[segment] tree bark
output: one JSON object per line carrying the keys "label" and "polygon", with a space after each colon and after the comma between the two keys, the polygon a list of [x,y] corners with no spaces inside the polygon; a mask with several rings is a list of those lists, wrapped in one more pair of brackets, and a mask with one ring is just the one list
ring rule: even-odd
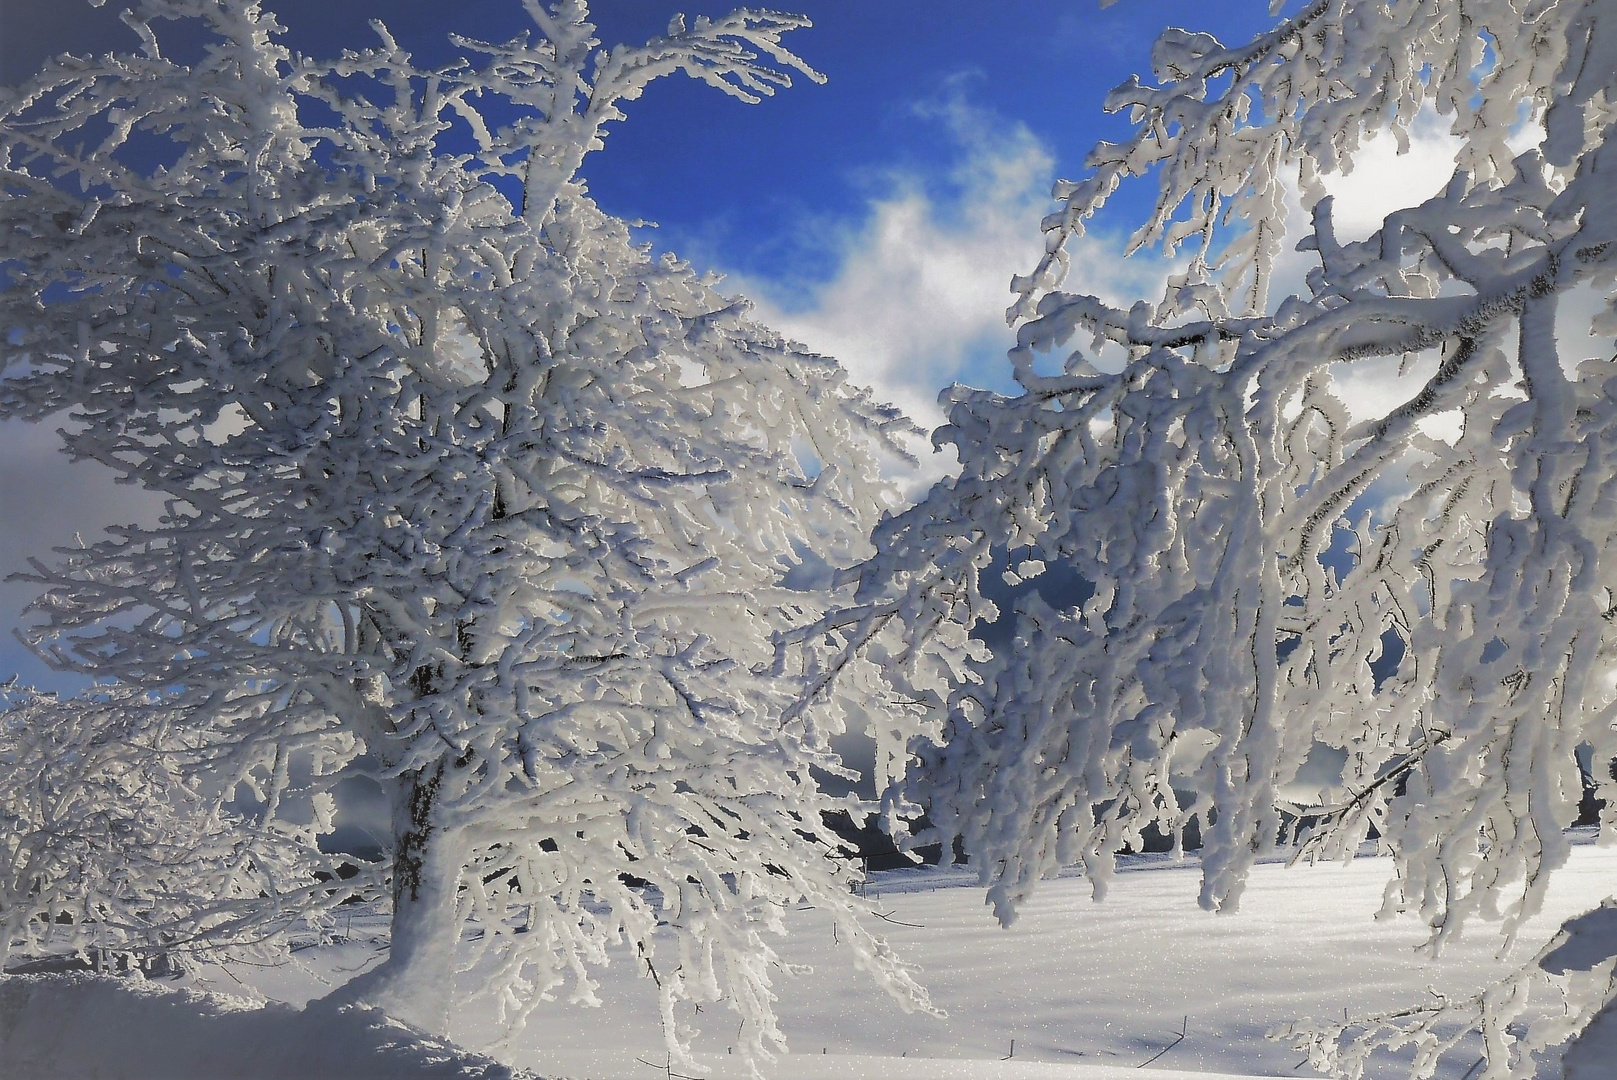
{"label": "tree bark", "polygon": [[463,862],[456,833],[442,827],[436,815],[437,796],[446,763],[437,766],[398,778],[393,795],[393,903],[390,952],[384,963],[336,989],[326,1000],[335,1004],[359,1003],[376,1006],[395,1018],[429,1031],[443,1032],[448,1025],[456,951],[462,927],[456,899]]}

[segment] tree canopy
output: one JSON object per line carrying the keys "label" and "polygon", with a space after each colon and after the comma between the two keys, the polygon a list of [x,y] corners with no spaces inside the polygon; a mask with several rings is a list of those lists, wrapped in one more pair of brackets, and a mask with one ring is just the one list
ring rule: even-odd
{"label": "tree canopy", "polygon": [[[1154,83],[1126,82],[1106,102],[1135,122],[1132,138],[1093,149],[1086,178],[1058,184],[1041,264],[1013,283],[1017,396],[956,388],[937,439],[958,449],[963,470],[879,530],[858,606],[826,616],[852,656],[868,641],[910,658],[936,648],[931,628],[995,619],[979,575],[995,566],[1020,590],[1014,646],[971,668],[934,701],[949,716],[945,737],[924,748],[905,794],[927,808],[935,830],[916,842],[960,839],[1006,923],[1046,874],[1081,861],[1103,894],[1117,853],[1200,826],[1203,906],[1233,909],[1254,859],[1291,844],[1299,857],[1349,857],[1369,835],[1396,858],[1385,910],[1419,913],[1439,946],[1471,916],[1503,917],[1506,934],[1537,910],[1584,791],[1583,754],[1613,823],[1613,614],[1617,609],[1611,283],[1617,270],[1616,23],[1603,3],[1314,0],[1243,46],[1169,28],[1153,49]],[[1321,174],[1348,167],[1367,138],[1405,139],[1423,109],[1448,117],[1460,144],[1453,180],[1433,198],[1393,213],[1364,241],[1339,239]],[[1070,243],[1121,182],[1154,175],[1160,198],[1133,245],[1189,246],[1163,297],[1124,308],[1062,290]],[[1298,248],[1314,258],[1303,292],[1270,300],[1292,179],[1312,222]],[[1467,1006],[1489,1035],[1491,1077],[1512,1075],[1506,1025],[1521,1001],[1505,994]],[[1344,387],[1364,367],[1398,388],[1383,408]],[[1094,589],[1086,596],[1042,596],[1037,579],[1054,565]],[[1356,1075],[1364,1060],[1336,1055],[1340,1027],[1320,1040],[1315,1061]],[[1416,1011],[1398,1030],[1435,1030],[1437,1009]],[[1585,1018],[1609,996],[1609,986],[1573,1009]]]}
{"label": "tree canopy", "polygon": [[[1254,859],[1285,848],[1304,858],[1350,858],[1370,838],[1395,860],[1384,909],[1425,919],[1436,950],[1473,917],[1501,918],[1507,935],[1538,910],[1588,779],[1617,824],[1612,626],[1617,602],[1617,385],[1610,364],[1617,251],[1617,26],[1602,0],[1311,0],[1242,47],[1172,28],[1156,42],[1152,81],[1129,80],[1107,99],[1134,134],[1092,151],[1087,177],[1058,185],[1040,264],[1012,283],[1016,395],[954,388],[937,441],[955,446],[963,468],[903,513],[877,469],[906,422],[851,386],[837,365],[778,338],[679,259],[655,256],[587,197],[577,169],[650,80],[680,71],[748,101],[814,72],[781,43],[803,19],[758,11],[674,23],[647,45],[600,49],[581,0],[522,0],[538,31],[501,44],[457,38],[469,59],[424,69],[378,24],[379,46],[325,61],[292,54],[256,0],[144,0],[130,17],[139,54],[60,60],[0,102],[2,417],[72,416],[65,445],[167,498],[164,519],[38,565],[41,651],[57,664],[122,684],[121,709],[173,717],[183,747],[207,750],[214,814],[247,783],[260,830],[359,769],[391,791],[392,953],[340,994],[440,1025],[465,925],[481,929],[469,958],[511,1019],[565,983],[590,1000],[589,965],[626,940],[658,986],[671,1051],[687,1044],[686,1003],[727,999],[742,1015],[749,1054],[776,1045],[767,932],[799,897],[831,912],[857,960],[911,1008],[927,999],[885,944],[862,928],[825,812],[878,810],[895,835],[924,811],[929,825],[907,843],[965,850],[1007,924],[1045,875],[1081,862],[1102,894],[1119,852],[1199,831],[1204,908],[1234,910]],[[1611,956],[1581,957],[1561,1015],[1520,1034],[1525,975],[1475,998],[1296,1030],[1314,1063],[1357,1078],[1375,1047],[1415,1043],[1415,1073],[1430,1076],[1459,1022],[1482,1026],[1492,1080],[1531,1073],[1531,1054],[1612,1011]],[[1357,241],[1340,236],[1321,178],[1435,112],[1460,145],[1449,185]],[[1123,307],[1063,289],[1074,240],[1121,184],[1151,176],[1160,196],[1132,244],[1187,251],[1164,296]],[[828,800],[818,778],[847,773],[830,742],[852,724],[877,738],[878,804]],[[1011,647],[992,650],[969,635],[1000,615],[981,574],[995,571],[1015,593]],[[154,25],[196,19],[209,40],[198,64],[167,57]],[[1293,192],[1308,216],[1300,287],[1281,275]],[[1350,389],[1364,371],[1398,389],[1384,407]],[[1566,974],[1571,924],[1540,970]],[[1056,570],[1083,595],[1041,589]]]}
{"label": "tree canopy", "polygon": [[[257,787],[261,820],[359,770],[376,775],[391,794],[392,949],[386,962],[336,993],[441,1029],[456,968],[472,965],[511,1023],[560,985],[591,1001],[590,967],[626,940],[659,988],[669,1049],[680,1055],[692,1029],[686,1003],[725,1000],[740,1013],[746,1054],[777,1046],[767,931],[779,930],[781,905],[805,898],[833,914],[853,957],[911,1008],[926,997],[882,942],[863,927],[817,777],[844,772],[830,739],[870,720],[863,691],[796,708],[818,645],[805,639],[778,657],[773,639],[820,614],[832,596],[832,569],[864,557],[875,518],[896,500],[876,466],[909,424],[848,384],[838,365],[781,340],[679,259],[655,255],[587,197],[577,167],[650,80],[680,71],[751,102],[811,70],[780,43],[803,19],[753,11],[683,22],[644,46],[600,49],[583,2],[524,3],[538,32],[499,44],[457,38],[468,60],[421,69],[377,23],[378,46],[325,61],[290,53],[257,0],[145,0],[125,19],[144,44],[139,54],[60,59],[0,102],[0,226],[7,238],[0,312],[9,331],[0,415],[39,420],[71,410],[65,445],[166,498],[164,518],[37,565],[39,648],[53,663],[135,689],[229,751],[213,755],[222,800],[244,782]],[[163,52],[160,22],[189,19],[207,36],[201,60],[183,64]]]}

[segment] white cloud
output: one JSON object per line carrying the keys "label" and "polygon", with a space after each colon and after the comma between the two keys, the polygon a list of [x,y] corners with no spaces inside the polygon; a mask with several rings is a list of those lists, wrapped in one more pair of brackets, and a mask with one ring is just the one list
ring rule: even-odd
{"label": "white cloud", "polygon": [[1383,131],[1360,145],[1349,171],[1323,175],[1321,181],[1333,198],[1333,220],[1340,241],[1363,240],[1379,229],[1386,216],[1396,210],[1416,205],[1440,193],[1451,179],[1462,140],[1449,132],[1449,122],[1427,108],[1418,113],[1409,131],[1407,152],[1401,153],[1391,131]]}
{"label": "white cloud", "polygon": [[[1451,179],[1463,140],[1450,132],[1450,121],[1423,107],[1409,129],[1407,149],[1401,154],[1394,136],[1386,129],[1361,144],[1349,171],[1321,176],[1322,185],[1333,198],[1333,221],[1339,241],[1361,241],[1377,231],[1391,212],[1421,203],[1439,194]],[[1434,372],[1439,357],[1434,349],[1413,358],[1377,357],[1333,367],[1336,389],[1356,421],[1384,415],[1416,394]],[[1302,208],[1295,181],[1289,185],[1286,250],[1277,264],[1271,296],[1276,300],[1290,293],[1307,294],[1303,276],[1318,263],[1315,254],[1291,252],[1290,248],[1309,231],[1309,216]],[[1606,343],[1584,346],[1600,298],[1591,290],[1579,289],[1562,303],[1557,322],[1565,353],[1563,361],[1570,375],[1587,350],[1599,351]],[[1544,130],[1535,123],[1522,123],[1508,141],[1513,152],[1519,153],[1541,142]],[[1458,430],[1447,418],[1429,429],[1447,438]]]}
{"label": "white cloud", "polygon": [[838,358],[861,381],[929,427],[942,421],[934,399],[941,388],[965,374],[973,358],[990,348],[1002,353],[1013,342],[1004,320],[1010,276],[1031,268],[1042,249],[1038,223],[1047,206],[1052,174],[1051,156],[1022,125],[998,124],[957,100],[938,110],[960,151],[947,177],[954,191],[940,199],[920,175],[892,174],[888,192],[870,202],[866,220],[839,238],[838,271],[830,280],[799,291],[763,278],[732,278],[730,282],[755,301],[761,319],[814,349]]}
{"label": "white cloud", "polygon": [[[1005,322],[1011,276],[1032,270],[1044,250],[1040,219],[1053,208],[1049,193],[1054,175],[1052,154],[1026,127],[954,99],[918,109],[921,120],[941,121],[957,151],[940,184],[913,173],[890,173],[886,192],[870,201],[865,219],[838,237],[838,269],[830,279],[806,289],[761,277],[732,276],[728,283],[755,301],[759,318],[818,352],[834,356],[881,399],[897,405],[929,432],[944,421],[936,396],[950,383],[1005,385],[1009,367],[1003,356],[1016,340]],[[1087,237],[1074,246],[1068,289],[1127,300],[1160,294],[1162,274],[1148,259],[1123,263],[1120,241]],[[952,470],[952,455],[933,455],[915,473],[899,477],[912,490]]]}
{"label": "white cloud", "polygon": [[[729,283],[756,302],[760,318],[819,352],[835,357],[880,398],[895,403],[928,431],[944,421],[935,397],[950,382],[1005,385],[1008,368],[1003,356],[1015,338],[1004,322],[1011,276],[1031,270],[1042,251],[1041,218],[1050,211],[1054,156],[1024,125],[1004,120],[957,97],[921,111],[924,119],[941,120],[956,149],[952,164],[940,170],[949,183],[913,173],[890,173],[885,192],[870,200],[864,220],[837,233],[837,270],[827,281],[806,288],[763,277],[732,276]],[[1395,210],[1439,194],[1453,173],[1460,140],[1448,132],[1448,121],[1427,110],[1416,116],[1404,154],[1389,131],[1363,141],[1350,170],[1321,178],[1334,200],[1334,221],[1341,240],[1366,238]],[[1069,244],[1072,266],[1064,290],[1094,294],[1125,308],[1135,300],[1160,298],[1168,262],[1149,250],[1124,260],[1122,238],[1096,233]],[[1406,365],[1397,357],[1338,370],[1339,391],[1359,418],[1384,413],[1415,392],[1428,373],[1430,357]],[[1309,229],[1294,181],[1289,187],[1288,240],[1275,274],[1271,298],[1306,292],[1303,278],[1316,256],[1289,250]],[[938,455],[898,478],[914,491],[952,469],[952,456]],[[1533,132],[1523,130],[1518,142],[1531,144]]]}
{"label": "white cloud", "polygon": [[71,462],[61,451],[56,429],[66,418],[54,417],[34,426],[16,421],[0,422],[0,682],[16,673],[35,686],[66,690],[82,686],[83,679],[50,671],[8,632],[20,623],[19,611],[37,595],[38,587],[23,582],[3,580],[5,575],[26,571],[30,557],[53,563],[52,548],[74,546],[80,538],[87,544],[104,538],[103,529],[112,522],[153,524],[161,510],[161,500],[132,486],[116,484],[112,471],[92,461]]}
{"label": "white cloud", "polygon": [[[1430,110],[1422,110],[1409,128],[1407,152],[1399,153],[1397,141],[1388,129],[1362,142],[1348,171],[1325,174],[1320,179],[1327,193],[1333,197],[1332,220],[1340,242],[1363,240],[1376,231],[1392,211],[1419,204],[1441,192],[1453,174],[1460,139],[1448,133],[1448,123]],[[1368,358],[1332,367],[1336,391],[1356,421],[1384,415],[1414,395],[1435,368],[1436,352],[1407,361],[1400,357]],[[1307,296],[1306,273],[1318,265],[1317,254],[1294,251],[1295,244],[1311,231],[1310,214],[1302,205],[1295,169],[1286,184],[1286,239],[1275,267],[1269,292],[1271,310],[1287,295]]]}

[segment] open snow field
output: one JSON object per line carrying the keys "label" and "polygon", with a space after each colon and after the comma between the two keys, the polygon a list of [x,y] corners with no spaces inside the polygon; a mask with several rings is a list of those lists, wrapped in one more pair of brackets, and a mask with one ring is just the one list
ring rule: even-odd
{"label": "open snow field", "polygon": [[[1151,859],[1119,874],[1107,902],[1093,904],[1085,879],[1069,877],[1047,882],[1012,930],[999,929],[964,871],[912,871],[874,875],[870,890],[889,919],[887,937],[921,972],[945,1018],[905,1014],[851,968],[831,939],[829,924],[810,909],[790,914],[791,936],[776,945],[783,961],[814,966],[813,973],[779,979],[781,1021],[792,1048],[766,1071],[780,1080],[836,1080],[871,1077],[924,1080],[1190,1080],[1193,1076],[1314,1076],[1286,1043],[1268,1040],[1265,1033],[1298,1017],[1374,1011],[1416,1002],[1430,991],[1463,996],[1529,958],[1562,921],[1617,891],[1617,852],[1582,843],[1555,880],[1545,912],[1505,957],[1495,928],[1479,923],[1438,961],[1417,950],[1425,934],[1415,919],[1373,920],[1391,866],[1385,859],[1361,859],[1349,866],[1258,866],[1238,915],[1212,916],[1196,908],[1197,867]],[[474,1002],[457,1015],[451,1037],[546,1077],[652,1080],[665,1072],[653,988],[626,955],[601,974],[601,1008],[547,1003],[524,1030],[500,1048],[490,1003]],[[356,918],[350,943],[299,952],[301,967],[211,969],[195,982],[198,988],[300,1004],[380,957],[379,924]],[[686,1074],[721,1080],[746,1074],[732,1054],[736,1019],[726,1011],[702,1011],[698,1069]],[[1478,1058],[1473,1044],[1447,1059],[1441,1077],[1460,1080]],[[1389,1060],[1374,1076],[1402,1077]]]}

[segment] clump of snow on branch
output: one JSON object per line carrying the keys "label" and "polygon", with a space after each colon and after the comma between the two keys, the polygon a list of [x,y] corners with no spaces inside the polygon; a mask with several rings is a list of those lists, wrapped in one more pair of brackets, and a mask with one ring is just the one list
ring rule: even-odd
{"label": "clump of snow on branch", "polygon": [[[1042,264],[1014,284],[1018,397],[955,389],[938,440],[958,448],[962,474],[880,528],[859,605],[826,618],[851,655],[872,644],[919,670],[958,663],[961,629],[997,617],[978,576],[1001,557],[1015,586],[1057,564],[1094,588],[1081,602],[1023,590],[1013,649],[915,691],[949,711],[947,735],[923,751],[906,796],[927,807],[938,840],[962,839],[1003,921],[1059,866],[1082,862],[1103,894],[1117,851],[1200,826],[1205,908],[1233,909],[1254,858],[1288,843],[1304,858],[1349,858],[1372,832],[1398,860],[1384,910],[1419,915],[1438,949],[1471,917],[1501,918],[1507,935],[1537,910],[1585,788],[1576,755],[1586,747],[1611,826],[1617,550],[1617,382],[1613,382],[1611,289],[1617,265],[1617,24],[1598,2],[1317,0],[1238,49],[1178,28],[1163,32],[1153,55],[1156,85],[1130,80],[1107,100],[1136,123],[1133,138],[1094,150],[1087,179],[1058,185]],[[1461,145],[1453,180],[1434,198],[1394,213],[1364,242],[1339,241],[1318,175],[1349,166],[1359,143],[1390,120],[1398,138],[1424,105],[1450,117]],[[1134,242],[1197,245],[1161,302],[1122,308],[1061,290],[1067,246],[1123,179],[1157,171],[1158,205]],[[1269,303],[1265,290],[1283,231],[1282,175],[1299,164],[1313,228],[1298,247],[1318,257],[1304,294]],[[1336,380],[1378,357],[1424,359],[1387,410],[1354,424]],[[1490,1028],[1490,1079],[1532,1069],[1502,1024]],[[1532,124],[1545,134],[1519,155],[1506,141]],[[1611,996],[1603,982],[1575,1007],[1585,1018]],[[1352,1059],[1319,1049],[1315,1060],[1353,1075]]]}
{"label": "clump of snow on branch", "polygon": [[[165,694],[164,705],[220,741],[219,762],[242,777],[270,763],[258,794],[267,811],[327,786],[339,768],[372,770],[392,797],[393,942],[387,962],[336,994],[442,1030],[453,966],[484,962],[488,992],[513,1024],[551,993],[592,1001],[590,967],[627,940],[661,991],[669,1050],[684,1053],[693,1004],[724,1000],[740,1014],[747,1055],[777,1047],[769,944],[784,905],[805,899],[833,914],[854,960],[912,1008],[926,997],[861,915],[815,774],[846,775],[830,740],[888,714],[878,671],[802,708],[801,682],[820,677],[822,642],[793,632],[826,610],[832,571],[867,555],[869,529],[895,499],[876,466],[909,425],[847,384],[839,366],[781,340],[677,258],[654,256],[587,198],[576,169],[650,80],[679,70],[749,102],[811,71],[780,43],[803,19],[759,11],[681,22],[647,45],[600,50],[582,2],[523,3],[539,31],[499,44],[457,39],[467,58],[436,69],[421,68],[379,23],[379,45],[326,63],[289,52],[272,17],[249,0],[147,0],[125,19],[144,42],[139,54],[62,59],[0,101],[0,213],[7,235],[2,415],[38,419],[75,409],[66,447],[168,497],[165,519],[38,565],[38,649],[56,665]],[[163,19],[194,19],[208,35],[204,57],[188,66],[166,56],[158,30]]]}

